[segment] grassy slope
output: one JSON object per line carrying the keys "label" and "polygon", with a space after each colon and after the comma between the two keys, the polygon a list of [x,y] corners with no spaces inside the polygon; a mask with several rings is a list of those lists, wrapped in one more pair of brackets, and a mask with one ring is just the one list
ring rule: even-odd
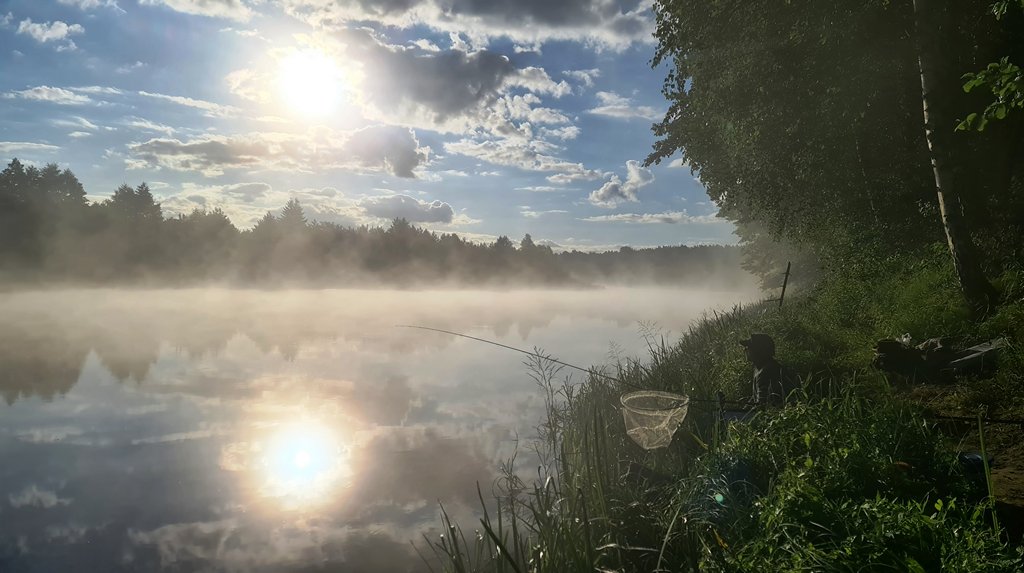
{"label": "grassy slope", "polygon": [[[990,509],[993,503],[956,461],[955,449],[976,447],[979,433],[971,426],[938,428],[925,417],[934,413],[1024,418],[1024,274],[1008,273],[999,280],[1007,304],[981,324],[969,321],[942,256],[914,263],[892,261],[850,268],[778,308],[765,303],[707,316],[672,348],[652,343],[650,360],[618,365],[619,384],[594,376],[577,387],[555,385],[558,374],[539,363],[534,369],[549,392],[550,412],[542,428],[545,449],[551,453],[550,479],[527,485],[510,475],[498,513],[489,514],[476,541],[452,545],[458,534],[433,545],[451,571],[593,571],[595,567],[619,571],[683,570],[742,571],[801,570],[1017,571],[1024,567],[1017,538],[1007,545],[1008,533]],[[774,335],[782,361],[801,374],[812,397],[802,404],[722,432],[709,405],[697,402],[669,449],[645,453],[625,435],[617,399],[635,386],[663,389],[709,399],[718,389],[737,400],[749,394],[749,369],[735,340],[755,330]],[[930,387],[868,370],[874,340],[905,333],[919,339],[943,335],[965,344],[1005,335],[1012,341],[995,376]],[[1024,500],[1024,454],[1021,428],[986,427],[988,448],[995,456],[994,493],[1012,503]],[[641,478],[626,471],[630,464],[652,469]]]}

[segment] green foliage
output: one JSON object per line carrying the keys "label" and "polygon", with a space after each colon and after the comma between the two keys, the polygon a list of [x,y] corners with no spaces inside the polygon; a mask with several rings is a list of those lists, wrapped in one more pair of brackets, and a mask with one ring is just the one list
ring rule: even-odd
{"label": "green foliage", "polygon": [[[712,3],[689,0],[655,1],[657,51],[652,63],[668,69],[662,89],[670,108],[653,130],[658,139],[647,164],[682,154],[726,219],[733,221],[746,251],[747,267],[767,279],[789,260],[801,257],[840,269],[860,254],[912,256],[930,243],[945,240],[923,122],[919,57],[913,3],[882,1],[827,3],[813,1]],[[1024,242],[1017,218],[1024,195],[1019,151],[1024,131],[1012,129],[988,131],[984,137],[952,137],[943,152],[960,188],[967,228],[982,245],[983,262],[997,264],[1019,258]],[[1024,43],[1024,20],[1007,17],[1000,23],[987,16],[986,2],[935,2],[932,10],[942,49],[935,62],[938,73],[929,94],[933,111],[943,109],[951,122],[982,106],[977,93],[965,94],[958,77],[1008,53],[1015,62]],[[1007,65],[982,73],[979,80],[1003,97],[989,109],[992,117],[1002,116],[1020,99],[1018,70]],[[818,266],[800,261],[800,273]]]}
{"label": "green foliage", "polygon": [[988,90],[994,98],[981,113],[972,112],[956,126],[958,130],[972,130],[983,131],[990,120],[1003,120],[1012,110],[1024,108],[1024,70],[1017,65],[1010,62],[1008,57],[1003,57],[997,62],[991,63],[980,72],[964,74],[964,92],[970,92],[976,88],[982,87]]}

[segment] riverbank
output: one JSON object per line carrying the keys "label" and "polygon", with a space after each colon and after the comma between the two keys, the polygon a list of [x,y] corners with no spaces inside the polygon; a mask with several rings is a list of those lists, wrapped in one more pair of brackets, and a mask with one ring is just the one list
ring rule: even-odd
{"label": "riverbank", "polygon": [[[652,341],[650,359],[619,364],[615,382],[595,375],[578,387],[557,385],[558,373],[535,367],[549,394],[549,411],[540,436],[551,461],[534,484],[509,474],[499,491],[501,511],[489,510],[476,541],[466,542],[455,526],[444,539],[430,541],[449,570],[524,571],[679,571],[870,570],[1018,571],[1024,564],[1018,508],[1024,505],[1022,429],[1014,426],[956,425],[935,423],[938,415],[1024,418],[1024,331],[1024,283],[1021,272],[1007,272],[996,281],[1004,304],[981,320],[973,320],[961,304],[949,266],[938,256],[921,261],[891,260],[830,275],[811,290],[790,298],[782,309],[766,302],[704,317],[673,347]],[[808,395],[800,405],[720,431],[707,404],[696,401],[669,449],[644,452],[626,436],[617,400],[625,392],[640,387],[671,391],[706,400],[720,390],[733,400],[749,394],[749,367],[736,340],[751,332],[766,332],[775,337],[781,361],[800,374]],[[1008,339],[995,370],[938,384],[900,375],[886,375],[870,367],[876,340],[906,335],[918,340],[942,336],[959,348],[999,336]],[[985,452],[995,458],[990,472],[962,464],[959,453],[980,451],[983,435]]]}

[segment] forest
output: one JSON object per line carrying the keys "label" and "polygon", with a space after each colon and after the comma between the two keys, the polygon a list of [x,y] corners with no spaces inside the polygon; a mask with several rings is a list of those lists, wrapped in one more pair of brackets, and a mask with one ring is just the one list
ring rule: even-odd
{"label": "forest", "polygon": [[659,45],[653,63],[670,68],[662,90],[670,106],[663,120],[653,127],[658,140],[646,161],[656,163],[681,153],[721,210],[721,216],[735,222],[744,247],[747,267],[755,272],[784,265],[791,258],[798,270],[848,271],[894,257],[919,258],[937,243],[947,243],[968,300],[975,306],[993,305],[990,281],[1024,256],[1024,82],[1019,64],[1024,61],[1024,11],[1019,1],[945,3],[941,2],[773,3],[715,4],[672,0],[657,3]]}
{"label": "forest", "polygon": [[601,283],[717,285],[726,288],[746,288],[750,276],[740,269],[740,253],[737,247],[715,245],[667,246],[596,253],[574,251],[555,253],[550,246],[535,243],[528,233],[517,245],[505,235],[488,244],[473,243],[453,233],[437,233],[414,226],[404,219],[394,219],[388,227],[345,227],[337,224],[307,220],[299,201],[292,198],[276,215],[269,212],[250,229],[239,230],[221,209],[195,211],[167,218],[147,185],[120,185],[106,201],[88,202],[85,190],[72,171],[51,164],[38,168],[13,159],[0,174],[0,280],[11,283],[142,284],[174,286],[207,283],[282,286],[320,286],[450,284],[590,285]]}

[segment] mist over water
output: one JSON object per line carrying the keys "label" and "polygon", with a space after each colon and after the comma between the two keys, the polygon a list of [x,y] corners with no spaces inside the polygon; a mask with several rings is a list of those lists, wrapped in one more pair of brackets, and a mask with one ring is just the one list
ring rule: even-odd
{"label": "mist over water", "polygon": [[565,361],[585,366],[643,353],[642,324],[672,340],[706,309],[727,307],[752,297],[749,293],[630,288],[585,290],[425,291],[71,290],[7,294],[0,304],[0,571],[224,570],[271,571],[419,571],[425,567],[408,542],[436,532],[439,500],[454,518],[470,525],[477,507],[476,483],[488,494],[503,462],[519,448],[518,469],[526,476],[537,469],[526,449],[542,413],[543,397],[522,364],[523,355],[469,340],[394,325],[416,324],[457,331],[522,348],[539,347]]}

